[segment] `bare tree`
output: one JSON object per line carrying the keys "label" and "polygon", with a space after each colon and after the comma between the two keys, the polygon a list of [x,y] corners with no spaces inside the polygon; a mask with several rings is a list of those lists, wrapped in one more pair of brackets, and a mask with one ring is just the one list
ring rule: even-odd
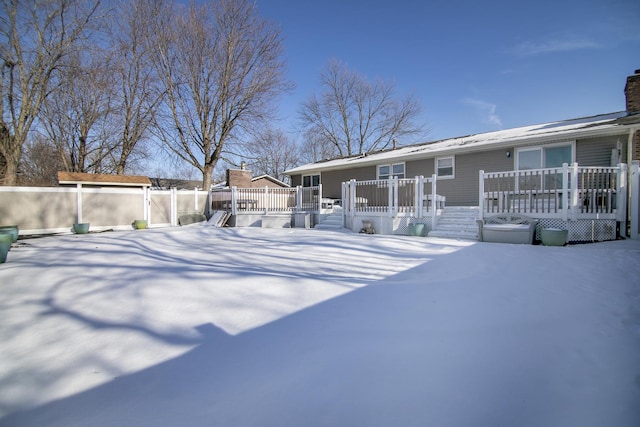
{"label": "bare tree", "polygon": [[114,111],[113,115],[117,118],[118,128],[118,155],[114,158],[116,174],[124,174],[128,164],[137,147],[141,152],[139,143],[144,140],[153,121],[161,96],[156,89],[157,80],[152,64],[151,50],[153,45],[149,42],[154,35],[147,33],[152,27],[139,24],[149,20],[154,14],[154,4],[146,0],[136,0],[134,1],[120,1],[117,7],[112,36],[112,48],[118,60],[113,69],[118,79],[119,85],[117,101],[118,106]]}
{"label": "bare tree", "polygon": [[93,48],[90,54],[74,53],[64,61],[66,73],[59,75],[57,86],[49,93],[43,104],[40,114],[43,129],[57,148],[59,159],[63,162],[64,170],[75,172],[110,172],[111,168],[106,163],[106,158],[115,147],[111,137],[107,121],[108,116],[111,111],[111,100],[113,96],[114,80],[112,74],[112,65],[108,58],[108,52]]}
{"label": "bare tree", "polygon": [[25,142],[38,113],[51,88],[52,81],[55,77],[62,60],[72,51],[82,39],[91,22],[95,19],[99,1],[65,0],[45,0],[17,1],[3,0],[0,9],[0,56],[2,63],[0,90],[0,153],[5,163],[3,181],[4,185],[14,185],[17,181],[18,170]]}
{"label": "bare tree", "polygon": [[318,95],[314,94],[301,107],[300,114],[303,127],[317,136],[325,144],[334,146],[339,156],[347,156],[376,151],[389,147],[393,140],[403,137],[421,135],[424,127],[415,123],[422,109],[415,98],[408,96],[401,100],[395,98],[396,85],[380,80],[370,82],[363,76],[349,69],[339,61],[332,59],[321,76],[322,93]]}
{"label": "bare tree", "polygon": [[162,115],[158,115],[156,130],[170,149],[188,163],[199,169],[203,176],[203,188],[209,188],[215,166],[222,155],[225,145],[239,139],[249,129],[262,123],[273,114],[272,101],[288,86],[284,79],[283,46],[279,30],[259,17],[254,2],[247,0],[211,0],[201,5],[191,3],[185,13],[178,13],[159,6],[154,17],[156,42],[156,64],[163,91]]}
{"label": "bare tree", "polygon": [[288,178],[283,172],[288,169],[295,166],[298,162],[298,151],[295,142],[280,130],[269,129],[257,137],[249,144],[246,156],[248,165],[255,175],[264,174],[269,175],[285,183]]}

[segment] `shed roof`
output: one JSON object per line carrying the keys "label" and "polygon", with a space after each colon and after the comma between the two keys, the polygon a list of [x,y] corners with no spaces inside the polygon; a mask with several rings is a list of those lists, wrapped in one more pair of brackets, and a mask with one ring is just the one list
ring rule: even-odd
{"label": "shed roof", "polygon": [[341,169],[372,164],[380,164],[385,161],[399,161],[478,151],[505,146],[517,146],[532,143],[592,136],[608,135],[632,125],[637,126],[640,122],[640,114],[631,115],[624,111],[620,112],[594,116],[509,129],[465,136],[418,144],[354,156],[316,162],[304,165],[285,171],[288,175],[325,170]]}
{"label": "shed roof", "polygon": [[123,175],[95,174],[87,173],[72,172],[58,171],[58,180],[59,184],[75,184],[94,185],[117,186],[127,186],[144,187],[151,186],[151,182],[149,178],[145,176]]}

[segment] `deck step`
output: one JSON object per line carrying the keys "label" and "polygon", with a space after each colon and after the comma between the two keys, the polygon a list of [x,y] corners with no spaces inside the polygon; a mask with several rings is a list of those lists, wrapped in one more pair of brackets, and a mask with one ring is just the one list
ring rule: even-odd
{"label": "deck step", "polygon": [[447,207],[442,210],[437,222],[437,226],[427,234],[430,237],[434,237],[469,240],[478,240],[478,227],[476,221],[479,216],[479,207]]}

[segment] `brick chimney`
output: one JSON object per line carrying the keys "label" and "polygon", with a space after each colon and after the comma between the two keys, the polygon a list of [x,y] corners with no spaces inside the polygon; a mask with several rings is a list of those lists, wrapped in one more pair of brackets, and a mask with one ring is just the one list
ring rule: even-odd
{"label": "brick chimney", "polygon": [[624,91],[626,100],[626,109],[627,113],[636,113],[640,112],[640,69],[635,70],[635,74],[627,77],[627,79]]}
{"label": "brick chimney", "polygon": [[235,170],[227,169],[227,175],[226,179],[228,187],[251,188],[252,186],[252,173],[250,170],[246,170],[244,165],[242,165],[240,170]]}

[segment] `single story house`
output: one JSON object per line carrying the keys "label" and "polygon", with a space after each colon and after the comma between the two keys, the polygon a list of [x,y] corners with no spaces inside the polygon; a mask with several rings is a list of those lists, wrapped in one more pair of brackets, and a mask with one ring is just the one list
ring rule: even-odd
{"label": "single story house", "polygon": [[[404,179],[419,177],[433,177],[437,182],[437,194],[446,200],[446,206],[475,207],[484,204],[481,188],[482,172],[521,171],[560,168],[565,164],[583,167],[614,167],[640,159],[640,70],[636,70],[634,75],[628,76],[625,88],[626,111],[612,113],[447,139],[347,157],[320,161],[289,169],[285,173],[290,176],[292,186],[311,187],[321,185],[323,197],[339,199],[346,204],[344,183],[386,179],[393,177]],[[352,227],[355,231],[359,226],[353,223]]]}

